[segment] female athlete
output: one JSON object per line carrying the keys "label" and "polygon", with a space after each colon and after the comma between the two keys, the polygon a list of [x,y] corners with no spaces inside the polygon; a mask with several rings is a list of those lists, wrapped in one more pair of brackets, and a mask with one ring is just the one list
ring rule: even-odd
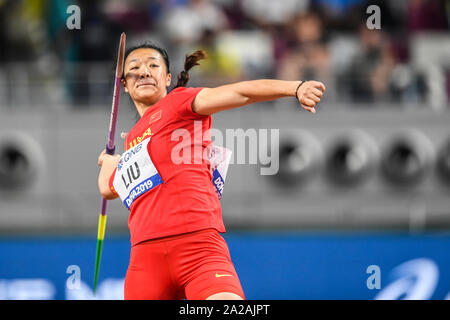
{"label": "female athlete", "polygon": [[[176,87],[168,93],[172,78],[167,51],[153,44],[143,44],[126,51],[122,82],[125,92],[129,94],[134,103],[140,119],[129,132],[125,140],[125,152],[120,156],[101,153],[98,160],[100,168],[98,183],[101,195],[108,200],[119,197],[130,212],[128,221],[131,237],[130,261],[125,280],[124,299],[191,299],[195,300],[212,299],[222,300],[245,299],[244,293],[232,262],[227,245],[220,233],[225,232],[219,199],[212,182],[209,162],[202,156],[211,143],[207,133],[211,127],[211,115],[218,112],[251,104],[286,97],[295,97],[303,108],[313,113],[325,90],[324,84],[316,81],[287,81],[266,79],[240,82],[212,88],[185,88],[189,78],[188,71],[206,56],[202,50],[186,57],[184,69],[178,77]],[[174,155],[184,154],[181,162]],[[201,133],[203,139],[194,138]]]}

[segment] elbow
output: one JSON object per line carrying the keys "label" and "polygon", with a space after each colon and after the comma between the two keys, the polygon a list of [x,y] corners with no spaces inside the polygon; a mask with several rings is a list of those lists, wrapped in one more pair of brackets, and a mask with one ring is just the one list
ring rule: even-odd
{"label": "elbow", "polygon": [[117,198],[117,196],[115,194],[111,193],[109,194],[105,194],[101,196],[106,200],[113,200]]}
{"label": "elbow", "polygon": [[101,196],[106,199],[108,194],[107,193],[106,189],[101,185],[99,184],[98,188]]}
{"label": "elbow", "polygon": [[112,200],[117,198],[117,195],[112,192],[113,191],[107,190],[101,190],[100,192],[102,197],[106,200]]}
{"label": "elbow", "polygon": [[98,184],[100,195],[106,200],[112,200],[118,197],[116,194],[111,191],[108,185],[103,183],[103,184],[99,182],[99,186]]}

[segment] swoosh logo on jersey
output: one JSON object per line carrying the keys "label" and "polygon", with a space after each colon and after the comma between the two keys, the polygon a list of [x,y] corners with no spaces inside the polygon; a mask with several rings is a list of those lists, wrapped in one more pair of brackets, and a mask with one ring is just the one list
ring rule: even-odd
{"label": "swoosh logo on jersey", "polygon": [[220,274],[216,273],[215,276],[216,278],[228,276],[232,276],[233,275],[227,274]]}

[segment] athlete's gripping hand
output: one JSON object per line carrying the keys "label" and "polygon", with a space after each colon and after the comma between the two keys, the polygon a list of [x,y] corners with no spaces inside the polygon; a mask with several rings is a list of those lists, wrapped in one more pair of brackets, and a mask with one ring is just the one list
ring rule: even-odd
{"label": "athlete's gripping hand", "polygon": [[325,91],[325,87],[323,83],[318,81],[303,81],[298,85],[296,93],[296,97],[302,107],[307,110],[313,113],[316,113],[315,107],[320,101]]}
{"label": "athlete's gripping hand", "polygon": [[120,154],[112,155],[106,154],[106,150],[103,150],[100,154],[98,158],[98,165],[100,166],[100,170],[98,180],[98,185],[100,193],[104,199],[111,200],[118,197],[110,189],[109,184],[109,180],[114,170],[117,166],[119,162],[120,158]]}
{"label": "athlete's gripping hand", "polygon": [[106,149],[104,149],[101,153],[98,158],[98,164],[101,168],[105,162],[105,165],[106,163],[108,167],[116,167],[119,161],[120,157],[120,154],[110,155],[106,153]]}

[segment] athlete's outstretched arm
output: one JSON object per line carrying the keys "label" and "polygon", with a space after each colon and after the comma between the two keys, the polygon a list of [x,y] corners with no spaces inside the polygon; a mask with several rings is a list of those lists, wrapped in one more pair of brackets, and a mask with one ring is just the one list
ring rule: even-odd
{"label": "athlete's outstretched arm", "polygon": [[316,81],[289,81],[270,79],[260,79],[262,80],[245,81],[221,86],[214,88],[203,88],[197,95],[192,105],[193,111],[201,115],[208,115],[225,110],[239,107],[258,102],[268,101],[278,99],[284,97],[298,97],[299,102],[303,108],[315,114],[315,105],[319,102],[325,91],[325,87],[323,83]]}

